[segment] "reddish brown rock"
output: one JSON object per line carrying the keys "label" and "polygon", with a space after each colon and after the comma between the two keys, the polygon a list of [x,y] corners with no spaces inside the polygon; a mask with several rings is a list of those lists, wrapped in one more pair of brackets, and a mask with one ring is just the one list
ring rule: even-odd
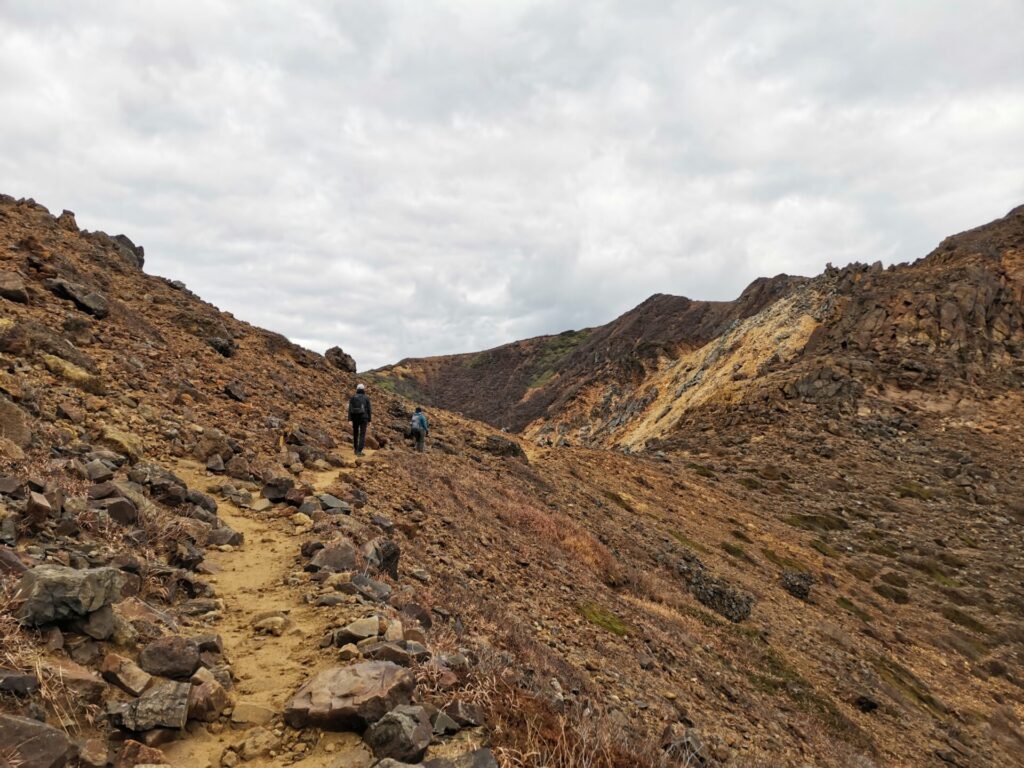
{"label": "reddish brown rock", "polygon": [[101,674],[105,680],[117,686],[129,694],[135,696],[141,695],[151,683],[153,679],[151,675],[143,670],[131,660],[112,653],[104,658],[100,670]]}
{"label": "reddish brown rock", "polygon": [[124,742],[113,764],[113,768],[133,768],[140,765],[162,765],[168,763],[162,751],[145,745],[137,741],[129,739]]}
{"label": "reddish brown rock", "polygon": [[304,684],[285,706],[285,721],[294,728],[318,727],[330,730],[362,729],[375,722],[396,706],[408,704],[416,681],[411,672],[390,662],[366,662],[350,666],[330,668],[319,673]]}

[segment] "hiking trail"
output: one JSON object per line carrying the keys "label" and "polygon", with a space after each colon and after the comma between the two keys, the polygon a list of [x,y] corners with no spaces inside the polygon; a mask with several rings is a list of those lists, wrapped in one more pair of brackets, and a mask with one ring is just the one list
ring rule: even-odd
{"label": "hiking trail", "polygon": [[[293,578],[301,537],[292,531],[287,519],[242,509],[228,499],[218,499],[220,519],[245,536],[243,545],[227,553],[210,549],[206,563],[215,574],[209,578],[225,608],[206,629],[220,635],[237,681],[233,690],[235,713],[232,717],[250,721],[226,726],[222,730],[191,721],[188,736],[162,748],[172,765],[219,768],[224,751],[246,739],[250,728],[263,725],[281,735],[282,727],[272,722],[283,710],[287,700],[317,668],[318,639],[329,620],[347,618],[346,610],[354,620],[367,611],[359,604],[338,606],[339,614],[328,614],[303,600],[302,591],[306,584]],[[305,757],[291,764],[311,768],[360,763],[360,758],[370,756],[357,733],[325,733]],[[304,473],[303,477],[317,493],[325,491],[344,471],[358,471],[363,462],[374,460],[369,452],[346,468]],[[212,481],[200,464],[185,461],[174,469],[191,487],[204,488]],[[262,616],[285,613],[290,622],[280,635],[259,633],[253,626]],[[254,768],[282,765],[283,756],[276,750],[269,756],[245,761]],[[349,451],[346,459],[356,459]]]}

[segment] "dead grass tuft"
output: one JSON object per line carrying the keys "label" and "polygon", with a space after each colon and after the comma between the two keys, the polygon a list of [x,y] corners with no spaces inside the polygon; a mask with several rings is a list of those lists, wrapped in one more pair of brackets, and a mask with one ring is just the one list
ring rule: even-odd
{"label": "dead grass tuft", "polygon": [[[68,689],[59,675],[46,671],[45,659],[42,651],[42,640],[35,631],[26,629],[15,616],[18,605],[15,584],[0,582],[0,667],[34,674],[40,686],[38,695],[46,707],[69,733],[80,731],[82,723],[77,715],[82,714],[90,725],[98,712],[93,708],[79,706],[77,695]],[[0,753],[0,767],[20,765]],[[14,759],[21,759],[15,751]]]}

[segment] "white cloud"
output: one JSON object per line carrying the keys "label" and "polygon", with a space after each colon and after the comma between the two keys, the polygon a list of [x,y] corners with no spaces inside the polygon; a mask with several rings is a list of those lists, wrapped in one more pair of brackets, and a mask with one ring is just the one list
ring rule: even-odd
{"label": "white cloud", "polygon": [[366,368],[408,356],[478,349],[528,335],[605,322],[658,290],[711,299],[729,299],[760,274],[817,273],[826,262],[907,260],[921,256],[945,235],[994,218],[1024,200],[1024,77],[1016,31],[1024,26],[1024,7],[1016,0],[869,2],[480,2],[151,2],[11,0],[0,9],[0,191],[76,211],[81,226],[128,234],[147,248],[147,269],[181,279],[217,306],[318,349],[339,343]]}

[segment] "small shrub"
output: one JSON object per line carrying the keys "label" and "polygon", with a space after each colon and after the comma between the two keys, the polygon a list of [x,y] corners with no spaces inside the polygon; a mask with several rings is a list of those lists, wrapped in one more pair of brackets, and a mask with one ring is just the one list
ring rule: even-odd
{"label": "small shrub", "polygon": [[709,478],[710,479],[717,478],[717,474],[710,467],[692,462],[686,464],[687,468],[692,470],[701,477]]}
{"label": "small shrub", "polygon": [[838,606],[860,619],[866,623],[870,623],[873,620],[870,614],[858,606],[851,600],[844,596],[840,596],[836,601]]}
{"label": "small shrub", "polygon": [[787,516],[784,521],[792,526],[806,530],[819,532],[845,530],[850,526],[842,519],[831,515],[801,514]]}
{"label": "small shrub", "polygon": [[904,575],[894,571],[889,571],[882,574],[879,578],[884,582],[892,586],[905,589],[910,585],[907,579]]}
{"label": "small shrub", "polygon": [[720,545],[724,551],[731,556],[745,561],[751,563],[755,562],[745,551],[743,548],[730,542],[724,542]]}
{"label": "small shrub", "polygon": [[819,539],[815,539],[810,542],[810,546],[821,554],[826,557],[838,557],[841,553],[823,540]]}
{"label": "small shrub", "polygon": [[669,531],[669,535],[679,543],[689,548],[705,554],[709,554],[709,550],[705,546],[698,542],[677,531]]}
{"label": "small shrub", "polygon": [[910,595],[906,590],[886,584],[872,585],[872,589],[878,594],[898,604],[906,604],[910,602]]}
{"label": "small shrub", "polygon": [[950,621],[972,631],[986,635],[990,634],[991,630],[983,624],[965,612],[953,606],[946,606],[941,610],[942,615]]}
{"label": "small shrub", "polygon": [[797,558],[786,555],[782,555],[767,547],[762,547],[761,552],[768,561],[785,570],[804,571],[809,570],[807,566]]}

